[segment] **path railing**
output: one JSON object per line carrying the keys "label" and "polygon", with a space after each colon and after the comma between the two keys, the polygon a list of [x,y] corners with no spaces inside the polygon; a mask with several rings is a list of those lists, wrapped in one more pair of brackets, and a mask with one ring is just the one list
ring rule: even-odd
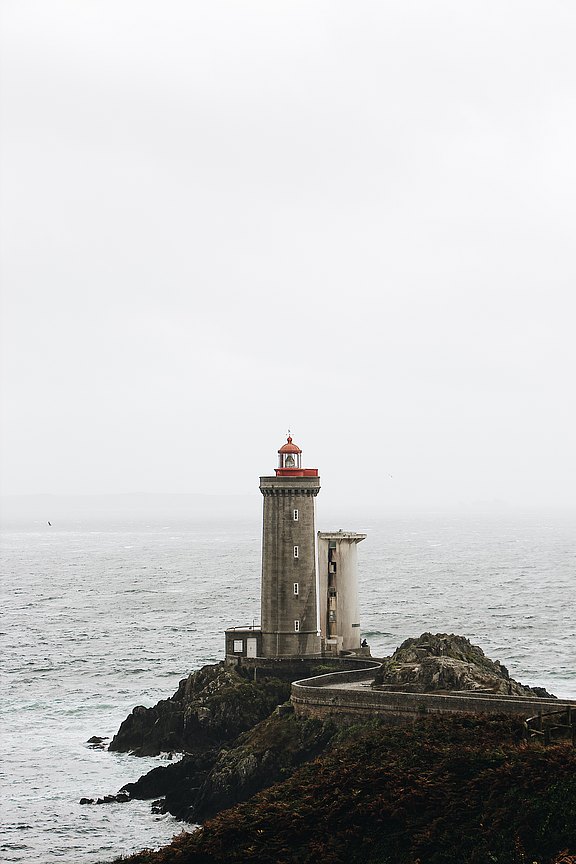
{"label": "path railing", "polygon": [[525,738],[542,738],[544,745],[549,745],[555,737],[571,737],[573,746],[576,746],[576,708],[572,706],[567,706],[559,710],[544,712],[540,709],[537,714],[524,721]]}

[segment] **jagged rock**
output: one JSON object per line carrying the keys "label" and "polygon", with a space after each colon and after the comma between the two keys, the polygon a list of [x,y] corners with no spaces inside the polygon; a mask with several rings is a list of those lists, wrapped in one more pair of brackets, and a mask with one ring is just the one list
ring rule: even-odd
{"label": "jagged rock", "polygon": [[280,714],[275,711],[271,716],[240,736],[232,747],[201,754],[188,755],[175,764],[157,767],[132,784],[128,784],[122,789],[133,798],[145,799],[165,796],[163,800],[153,802],[153,812],[168,812],[180,819],[198,822],[236,803],[246,800],[258,791],[286,778],[302,763],[317,756],[326,746],[336,729],[331,722],[297,719],[292,712]]}
{"label": "jagged rock", "polygon": [[106,742],[108,739],[107,737],[93,736],[87,740],[87,745],[92,749],[106,749]]}
{"label": "jagged rock", "polygon": [[[285,704],[290,694],[290,681],[327,671],[314,662],[300,660],[280,665],[271,663],[269,668],[257,668],[258,681],[253,681],[256,671],[219,664],[206,666],[182,680],[176,693],[152,708],[137,706],[122,724],[108,749],[140,755],[155,755],[167,749],[185,752],[181,760],[165,766],[159,766],[123,788],[119,794],[139,799],[164,798],[153,803],[155,812],[168,812],[182,819],[196,819],[198,814],[213,813],[225,806],[248,797],[255,791],[275,782],[301,762],[321,751],[323,739],[328,740],[328,726],[294,719],[292,706]],[[258,732],[258,723],[273,713],[281,730],[283,721],[293,721],[293,733],[276,737]],[[247,730],[254,730],[255,740],[236,739]],[[329,670],[338,664],[330,663]]]}
{"label": "jagged rock", "polygon": [[547,691],[546,688],[538,686],[534,686],[529,688],[537,697],[542,698],[558,698]]}
{"label": "jagged rock", "polygon": [[291,775],[298,766],[314,758],[324,750],[338,728],[332,722],[298,718],[292,713],[276,712],[251,730],[240,736],[234,747],[221,753],[201,788],[195,802],[184,816],[187,820],[201,821],[234,804],[246,800],[256,793]]}
{"label": "jagged rock", "polygon": [[289,698],[290,684],[273,678],[264,678],[256,683],[245,677],[244,671],[220,663],[206,666],[182,680],[176,693],[170,698],[159,702],[152,708],[137,706],[123,723],[109,746],[110,751],[132,752],[136,755],[157,755],[163,751],[199,752],[230,741],[268,715],[278,704]]}
{"label": "jagged rock", "polygon": [[121,789],[117,795],[106,795],[97,799],[84,797],[80,799],[79,803],[82,805],[90,804],[94,804],[123,803],[130,801],[130,795]]}
{"label": "jagged rock", "polygon": [[515,695],[527,697],[552,697],[544,688],[533,688],[523,685],[511,678],[505,666],[486,657],[483,651],[464,637],[451,634],[438,634],[424,633],[420,637],[406,640],[383,665],[376,677],[375,686],[385,686],[412,692],[425,692],[480,691],[505,695]]}
{"label": "jagged rock", "polygon": [[[194,799],[216,761],[221,750],[214,749],[192,755],[186,755],[179,761],[169,765],[156,767],[142,776],[134,783],[127,784],[120,790],[134,799],[144,800],[164,796],[170,796],[171,802],[171,813],[174,809],[178,814],[183,810],[187,810]],[[164,801],[153,803],[160,812],[167,812],[168,808]]]}

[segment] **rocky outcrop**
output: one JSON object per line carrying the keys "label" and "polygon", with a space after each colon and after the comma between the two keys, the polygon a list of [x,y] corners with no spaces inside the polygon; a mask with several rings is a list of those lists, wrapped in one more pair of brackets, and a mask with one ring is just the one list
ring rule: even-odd
{"label": "rocky outcrop", "polygon": [[465,691],[534,697],[554,698],[543,688],[533,688],[523,685],[511,678],[505,666],[486,657],[481,649],[464,637],[451,634],[438,634],[424,633],[418,638],[409,639],[402,643],[392,656],[383,662],[383,667],[377,674],[374,686],[421,693]]}
{"label": "rocky outcrop", "polygon": [[182,680],[176,694],[150,708],[136,707],[121,725],[110,746],[111,750],[139,755],[156,755],[163,751],[176,751],[184,754],[181,760],[157,767],[121,789],[118,794],[99,799],[82,798],[84,804],[122,802],[132,799],[163,799],[152,804],[154,812],[168,812],[180,819],[198,821],[223,809],[288,776],[297,766],[320,753],[335,731],[333,724],[297,719],[288,703],[291,681],[342,668],[350,668],[350,660],[337,660],[322,664],[301,659],[277,663],[261,663],[257,670],[219,664],[206,666]]}
{"label": "rocky outcrop", "polygon": [[113,751],[130,752],[136,755],[157,755],[163,751],[176,751],[194,753],[209,751],[230,741],[269,715],[277,705],[287,700],[290,694],[290,683],[267,677],[255,683],[249,679],[249,672],[220,663],[206,666],[182,680],[176,693],[170,698],[159,702],[151,708],[137,706],[121,725],[108,748]]}
{"label": "rocky outcrop", "polygon": [[166,766],[158,766],[139,778],[136,782],[127,784],[121,789],[119,795],[125,795],[132,799],[144,800],[162,798],[162,801],[157,801],[154,807],[155,812],[170,812],[178,818],[194,820],[191,807],[196,801],[203,786],[221,751],[212,749],[201,753],[184,755],[182,759]]}
{"label": "rocky outcrop", "polygon": [[401,728],[371,722],[345,729],[314,762],[300,767],[287,779],[208,820],[199,831],[177,836],[167,848],[135,854],[117,864],[302,864],[382,864],[387,861],[396,864],[484,864],[491,861],[506,864],[569,862],[576,851],[576,749],[568,742],[545,748],[522,741],[522,720],[508,717],[453,717],[435,715]]}
{"label": "rocky outcrop", "polygon": [[85,744],[91,749],[107,749],[107,745],[108,737],[92,736]]}
{"label": "rocky outcrop", "polygon": [[239,802],[246,800],[261,790],[289,777],[298,766],[322,753],[337,729],[332,723],[296,718],[292,712],[277,712],[240,737],[233,748],[221,752],[194,801],[186,814],[174,812],[167,797],[167,808],[171,813],[193,821],[201,821]]}
{"label": "rocky outcrop", "polygon": [[[288,778],[303,764],[330,750],[336,727],[332,722],[295,716],[290,705],[284,704],[290,695],[290,681],[332,671],[335,664],[274,664],[257,670],[259,681],[253,681],[255,671],[220,664],[204,667],[183,680],[174,696],[150,708],[137,707],[121,726],[109,749],[140,754],[156,754],[164,750],[184,751],[181,761],[156,768],[126,786],[115,796],[107,796],[102,802],[85,799],[83,803],[104,803],[132,799],[162,799],[153,803],[154,812],[168,812],[180,819],[201,822]],[[545,690],[526,687],[513,680],[504,666],[487,658],[481,649],[460,636],[426,633],[418,638],[405,641],[378,673],[376,687],[420,693],[465,691],[524,696],[550,696]],[[270,670],[282,674],[284,681],[269,675]],[[350,661],[343,667],[350,669]]]}
{"label": "rocky outcrop", "polygon": [[299,765],[315,757],[323,751],[337,729],[332,723],[300,719],[286,706],[240,736],[232,747],[186,755],[178,762],[153,769],[134,783],[127,784],[113,800],[164,798],[153,806],[156,812],[169,812],[177,818],[191,822],[199,822],[236,803],[246,800],[259,791],[287,778]]}

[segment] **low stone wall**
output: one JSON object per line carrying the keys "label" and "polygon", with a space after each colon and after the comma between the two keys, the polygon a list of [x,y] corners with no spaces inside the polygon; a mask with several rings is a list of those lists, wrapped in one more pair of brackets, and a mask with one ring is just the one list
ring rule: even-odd
{"label": "low stone wall", "polygon": [[315,692],[319,689],[329,689],[331,685],[344,685],[350,683],[355,683],[364,681],[369,682],[373,681],[377,670],[381,667],[381,663],[373,660],[369,661],[356,660],[355,664],[356,668],[349,670],[339,670],[303,680],[295,681],[292,686],[292,694],[296,692],[301,693],[310,689]]}
{"label": "low stone wall", "polygon": [[[277,677],[285,681],[292,681],[299,679],[308,682],[314,682],[318,680],[332,679],[333,674],[337,676],[334,681],[340,680],[339,675],[353,675],[359,670],[373,680],[375,672],[382,664],[373,660],[368,660],[354,656],[344,657],[326,657],[318,655],[311,655],[293,658],[258,658],[236,657],[231,661],[227,658],[226,663],[249,671],[256,681],[261,676]],[[325,668],[335,671],[313,677],[303,677],[312,675]]]}
{"label": "low stone wall", "polygon": [[350,723],[374,715],[393,724],[409,723],[428,714],[487,714],[502,713],[527,717],[542,712],[559,710],[569,705],[576,708],[576,701],[518,697],[514,696],[444,694],[395,692],[366,689],[345,689],[346,683],[369,681],[373,679],[375,668],[351,672],[333,673],[293,682],[291,692],[291,699],[296,715],[324,719],[329,717]]}

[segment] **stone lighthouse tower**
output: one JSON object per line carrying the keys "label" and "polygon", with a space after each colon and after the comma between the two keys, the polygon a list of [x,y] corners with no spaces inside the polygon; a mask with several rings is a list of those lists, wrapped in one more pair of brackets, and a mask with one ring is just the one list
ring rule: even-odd
{"label": "stone lighthouse tower", "polygon": [[261,588],[261,621],[262,657],[281,657],[320,654],[321,642],[318,626],[316,537],[315,528],[315,499],[320,489],[318,470],[302,468],[302,452],[289,435],[287,441],[278,451],[278,465],[273,476],[260,477],[260,490],[264,496],[263,505],[262,581]]}

